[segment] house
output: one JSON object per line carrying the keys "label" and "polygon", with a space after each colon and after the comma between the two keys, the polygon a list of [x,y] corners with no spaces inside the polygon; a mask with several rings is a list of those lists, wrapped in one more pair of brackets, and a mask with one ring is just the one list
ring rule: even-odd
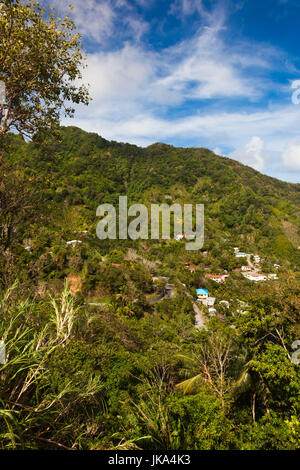
{"label": "house", "polygon": [[272,274],[268,274],[268,279],[271,280],[276,280],[278,279],[278,275],[275,273],[270,273]]}
{"label": "house", "polygon": [[236,252],[235,255],[236,258],[240,258],[245,257],[246,259],[247,255],[247,254],[243,252]]}
{"label": "house", "polygon": [[208,291],[205,289],[196,289],[197,295],[197,301],[201,302],[202,304],[203,305],[209,307],[213,307],[215,303],[216,299],[215,297],[210,297]]}
{"label": "house", "polygon": [[239,252],[239,248],[238,247],[234,247],[234,253],[238,253]]}
{"label": "house", "polygon": [[196,269],[196,268],[192,266],[188,268],[191,273],[194,273]]}
{"label": "house", "polygon": [[226,278],[225,279],[224,275],[220,275],[206,274],[205,276],[209,279],[210,279],[216,282],[220,283],[224,282]]}
{"label": "house", "polygon": [[261,281],[265,281],[267,280],[267,276],[264,274],[256,273],[250,272],[252,273],[245,273],[244,276],[249,280],[257,282]]}
{"label": "house", "polygon": [[202,304],[203,305],[209,307],[213,307],[215,303],[216,299],[215,297],[208,297],[205,299],[198,299]]}
{"label": "house", "polygon": [[189,262],[185,262],[184,265],[184,266],[188,268],[189,266],[190,268],[190,263]]}
{"label": "house", "polygon": [[258,255],[254,255],[254,262],[255,264],[259,264],[261,260],[260,256]]}
{"label": "house", "polygon": [[209,308],[208,311],[210,316],[215,316],[217,312],[215,308]]}
{"label": "house", "polygon": [[252,267],[250,266],[242,266],[241,269],[243,271],[251,271],[252,269]]}
{"label": "house", "polygon": [[114,263],[110,264],[115,267],[120,267],[120,264]]}
{"label": "house", "polygon": [[209,293],[208,290],[204,289],[196,289],[196,292],[198,300],[208,299],[207,298],[209,297]]}
{"label": "house", "polygon": [[72,248],[76,246],[78,244],[82,244],[82,241],[80,240],[70,240],[72,241],[67,241],[66,243],[68,246],[72,246]]}
{"label": "house", "polygon": [[175,240],[179,241],[184,239],[185,238],[185,234],[183,233],[176,235]]}
{"label": "house", "polygon": [[207,297],[206,302],[205,300],[205,305],[209,307],[213,307],[215,303],[216,299],[215,297]]}
{"label": "house", "polygon": [[275,269],[280,269],[281,267],[281,265],[277,264],[275,264],[273,265]]}
{"label": "house", "polygon": [[238,313],[244,315],[250,312],[247,310],[239,310],[239,309],[235,311]]}

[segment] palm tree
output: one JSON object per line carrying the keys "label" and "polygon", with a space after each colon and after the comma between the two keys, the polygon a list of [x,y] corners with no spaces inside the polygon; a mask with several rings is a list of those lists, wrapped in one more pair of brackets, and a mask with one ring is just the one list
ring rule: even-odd
{"label": "palm tree", "polygon": [[[194,352],[190,355],[176,355],[183,363],[183,372],[188,378],[176,385],[177,389],[181,390],[184,394],[195,393],[202,387],[207,386],[212,389],[220,399],[224,410],[225,405],[225,396],[235,389],[237,385],[236,375],[241,373],[240,372],[245,360],[245,351],[243,350],[236,354],[236,347],[232,337],[228,337],[221,333],[211,333],[203,343],[197,345],[197,352]],[[238,380],[243,380],[240,374]]]}

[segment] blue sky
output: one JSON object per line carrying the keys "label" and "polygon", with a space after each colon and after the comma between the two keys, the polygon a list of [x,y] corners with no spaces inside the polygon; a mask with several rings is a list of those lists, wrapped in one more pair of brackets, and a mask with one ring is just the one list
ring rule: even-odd
{"label": "blue sky", "polygon": [[[145,146],[158,141],[185,147],[208,147],[217,153],[240,161],[266,174],[291,182],[300,183],[300,0],[73,0],[73,17],[82,35],[88,64],[83,74],[85,83],[89,83],[92,100],[89,107],[77,107],[75,119],[62,121],[66,124],[76,125],[88,131],[97,132],[105,138]],[[66,13],[68,1],[48,0],[61,13]]]}

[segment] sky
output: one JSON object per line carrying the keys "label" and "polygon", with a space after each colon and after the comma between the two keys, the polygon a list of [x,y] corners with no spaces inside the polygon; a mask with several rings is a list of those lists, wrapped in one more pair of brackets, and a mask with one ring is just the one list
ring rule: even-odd
{"label": "sky", "polygon": [[[300,184],[300,0],[73,0],[73,9],[71,14],[83,38],[83,46],[87,55],[87,66],[83,71],[83,81],[88,84],[92,101],[88,107],[78,105],[74,119],[63,119],[63,125],[75,125],[87,131],[96,132],[107,139],[147,146],[155,142],[162,142],[181,147],[206,147],[218,154],[235,159],[265,174],[287,181]],[[68,13],[68,1],[48,0],[61,14]]]}

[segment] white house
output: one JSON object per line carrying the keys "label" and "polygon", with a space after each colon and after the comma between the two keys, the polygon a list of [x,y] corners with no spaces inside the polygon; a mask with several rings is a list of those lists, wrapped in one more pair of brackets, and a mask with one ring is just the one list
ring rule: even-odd
{"label": "white house", "polygon": [[80,240],[70,240],[72,241],[68,241],[65,243],[69,246],[72,246],[73,247],[77,245],[77,244],[81,244],[83,242]]}
{"label": "white house", "polygon": [[246,259],[247,255],[247,254],[243,252],[236,252],[235,255],[236,258],[240,258],[245,257]]}
{"label": "white house", "polygon": [[267,276],[264,274],[256,273],[250,272],[252,273],[245,273],[244,276],[249,280],[257,282],[261,281],[265,281],[267,280]]}
{"label": "white house", "polygon": [[175,240],[179,241],[184,239],[185,237],[184,233],[182,233],[177,235],[176,234]]}
{"label": "white house", "polygon": [[243,271],[251,271],[252,270],[251,266],[242,266],[241,269]]}
{"label": "white house", "polygon": [[275,273],[270,273],[272,274],[268,274],[268,279],[273,280],[277,280],[278,278],[277,274]]}
{"label": "white house", "polygon": [[208,297],[207,300],[207,306],[214,306],[216,299],[215,297]]}
{"label": "white house", "polygon": [[216,299],[215,297],[208,297],[204,300],[202,301],[203,305],[205,305],[209,307],[213,307],[215,303]]}
{"label": "white house", "polygon": [[217,313],[216,309],[211,307],[211,308],[208,309],[209,315],[211,316],[215,316],[216,312]]}
{"label": "white house", "polygon": [[208,290],[204,289],[196,289],[197,299],[200,300],[205,300],[209,297],[209,293]]}

